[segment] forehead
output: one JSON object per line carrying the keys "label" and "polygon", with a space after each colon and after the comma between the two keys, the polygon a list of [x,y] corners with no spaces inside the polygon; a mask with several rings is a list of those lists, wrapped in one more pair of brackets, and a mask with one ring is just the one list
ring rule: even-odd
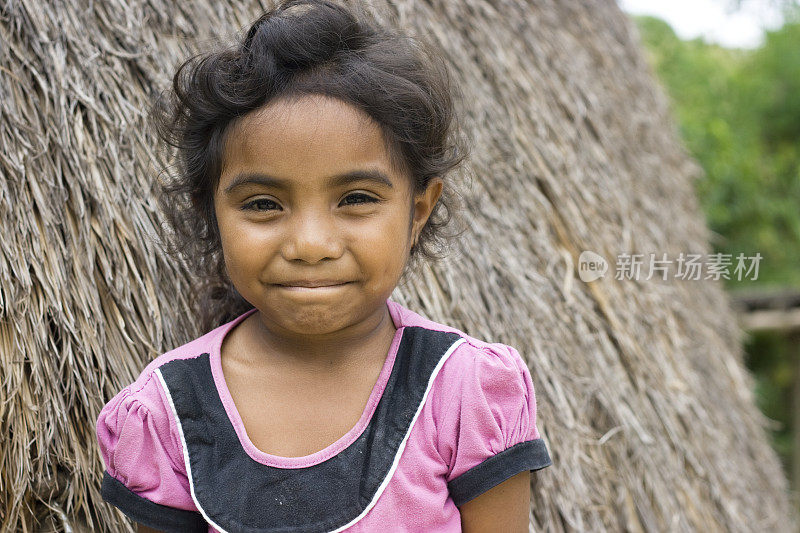
{"label": "forehead", "polygon": [[324,96],[310,95],[291,100],[278,100],[235,121],[227,132],[223,154],[223,165],[220,187],[237,173],[257,171],[291,178],[298,177],[327,176],[364,167],[381,168],[390,175],[392,167],[380,126],[363,111],[342,101]]}

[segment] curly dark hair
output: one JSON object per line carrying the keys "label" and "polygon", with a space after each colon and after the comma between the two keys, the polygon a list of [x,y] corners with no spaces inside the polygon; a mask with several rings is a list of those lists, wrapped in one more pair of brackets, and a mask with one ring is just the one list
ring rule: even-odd
{"label": "curly dark hair", "polygon": [[429,45],[398,30],[384,27],[365,17],[361,8],[350,9],[327,0],[288,0],[259,17],[233,47],[188,58],[176,71],[171,86],[155,103],[152,114],[160,137],[177,151],[177,168],[168,179],[159,179],[158,201],[170,225],[161,232],[169,251],[181,255],[198,274],[198,286],[192,295],[204,332],[237,316],[253,306],[241,297],[227,278],[213,200],[221,171],[225,134],[234,120],[277,99],[315,94],[336,98],[364,111],[380,126],[392,164],[413,180],[415,192],[423,191],[434,176],[444,179],[443,193],[410,253],[410,265],[420,256],[430,259],[441,257],[450,234],[445,231],[458,200],[445,175],[462,163],[468,150],[452,106],[456,95],[444,57]]}

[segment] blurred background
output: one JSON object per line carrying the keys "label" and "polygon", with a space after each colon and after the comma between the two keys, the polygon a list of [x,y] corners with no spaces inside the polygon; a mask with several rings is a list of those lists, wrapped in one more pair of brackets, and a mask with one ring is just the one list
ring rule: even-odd
{"label": "blurred background", "polygon": [[714,237],[713,244],[715,253],[761,255],[757,279],[726,280],[726,287],[734,302],[743,328],[747,331],[746,364],[757,379],[757,396],[760,409],[772,420],[771,437],[796,494],[800,489],[800,12],[798,1],[772,0],[619,0],[618,5],[635,20],[651,65],[669,97],[684,144],[706,172],[696,183],[697,194]]}

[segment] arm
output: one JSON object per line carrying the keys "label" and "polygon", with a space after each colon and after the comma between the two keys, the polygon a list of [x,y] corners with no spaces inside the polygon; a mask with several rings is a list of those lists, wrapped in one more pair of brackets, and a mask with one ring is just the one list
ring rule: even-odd
{"label": "arm", "polygon": [[141,524],[137,522],[137,533],[161,533],[160,531]]}
{"label": "arm", "polygon": [[530,472],[526,470],[510,478],[460,506],[462,532],[467,533],[485,533],[499,531],[514,533],[527,533],[529,529],[530,497]]}

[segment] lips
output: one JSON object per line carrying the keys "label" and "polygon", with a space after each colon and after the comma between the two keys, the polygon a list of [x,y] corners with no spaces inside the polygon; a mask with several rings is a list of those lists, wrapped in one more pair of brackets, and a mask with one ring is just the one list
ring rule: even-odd
{"label": "lips", "polygon": [[275,284],[284,287],[295,287],[312,288],[331,287],[345,284],[350,282],[337,280],[295,280]]}

